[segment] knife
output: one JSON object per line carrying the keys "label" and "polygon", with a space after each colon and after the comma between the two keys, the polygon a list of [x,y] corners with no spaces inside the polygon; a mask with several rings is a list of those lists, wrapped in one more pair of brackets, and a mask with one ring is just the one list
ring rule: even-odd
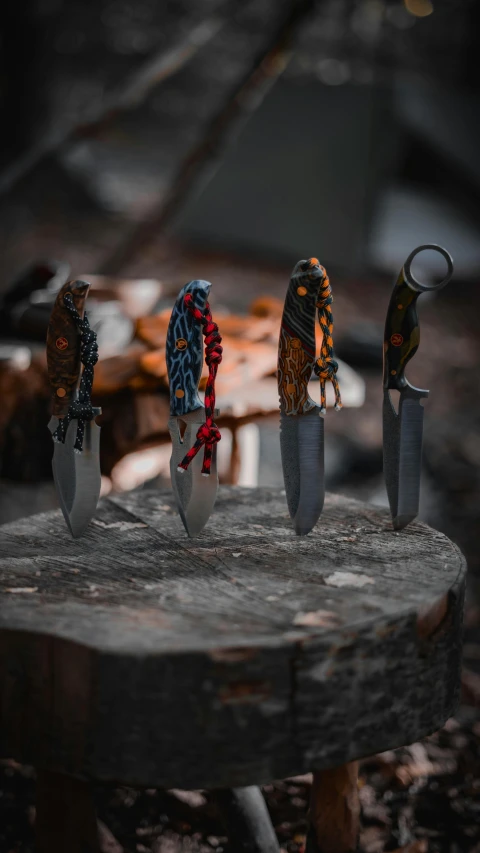
{"label": "knife", "polygon": [[[202,330],[206,336],[207,354],[210,347],[216,350],[217,367],[221,356],[220,338],[217,327],[211,320],[208,304],[211,283],[201,280],[194,280],[185,285],[180,292],[173,309],[167,333],[166,346],[166,358],[170,392],[170,418],[168,426],[172,442],[172,453],[170,463],[172,487],[183,524],[188,535],[193,537],[199,534],[209,519],[215,502],[218,486],[216,447],[220,434],[213,421],[214,403],[209,407],[211,400],[207,390],[205,396],[206,409],[198,394],[198,387],[202,372],[203,358]],[[204,458],[198,452],[204,444],[206,448]]]}
{"label": "knife", "polygon": [[[424,411],[421,400],[428,397],[429,391],[416,388],[409,383],[405,376],[405,367],[418,349],[420,334],[416,305],[417,299],[421,293],[439,290],[449,282],[453,274],[453,262],[449,253],[437,244],[428,244],[417,247],[408,257],[401,271],[392,293],[387,313],[384,338],[383,407],[383,445],[384,473],[387,492],[394,529],[401,530],[418,515],[419,502]],[[432,250],[442,255],[447,264],[447,273],[443,280],[430,286],[419,282],[414,276],[411,269],[413,259],[424,250]],[[390,391],[400,392],[397,412]]]}
{"label": "knife", "polygon": [[[53,474],[60,505],[67,525],[73,537],[78,537],[83,533],[94,513],[98,502],[101,480],[99,457],[100,429],[94,418],[102,412],[100,408],[92,408],[90,398],[93,376],[93,368],[98,358],[96,335],[90,328],[84,307],[90,285],[86,282],[77,280],[68,282],[60,290],[55,301],[47,332],[47,365],[49,380],[53,390],[51,411],[52,417],[48,425],[54,441],[54,451],[52,461]],[[84,365],[79,386],[81,365]]]}
{"label": "knife", "polygon": [[[332,323],[329,305],[332,300],[328,276],[316,258],[297,262],[292,274],[288,288],[282,317],[279,343],[277,376],[280,401],[280,445],[287,504],[297,535],[305,535],[314,527],[323,509],[325,489],[324,480],[324,440],[325,382],[328,378],[333,382],[336,395],[336,409],[341,407],[340,397],[335,375],[338,364],[333,360]],[[318,406],[309,396],[308,384],[314,371],[320,377],[322,406]],[[317,306],[323,334],[321,357],[316,359],[315,326]]]}

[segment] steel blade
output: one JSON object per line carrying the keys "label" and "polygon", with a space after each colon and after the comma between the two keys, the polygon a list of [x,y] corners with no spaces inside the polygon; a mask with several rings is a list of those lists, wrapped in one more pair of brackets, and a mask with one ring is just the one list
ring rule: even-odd
{"label": "steel blade", "polygon": [[[101,479],[99,454],[100,436],[100,428],[94,420],[85,423],[85,428],[82,452],[75,452],[74,447],[76,436],[77,422],[73,419],[68,427],[64,443],[54,441],[54,452],[52,460],[53,474],[60,505],[67,525],[73,537],[77,538],[84,532],[95,512],[100,494]],[[49,427],[52,434],[58,425],[58,418],[52,416]]]}
{"label": "steel blade", "polygon": [[429,393],[409,386],[401,391],[398,414],[395,410],[388,391],[384,391],[383,414],[383,440],[384,472],[388,498],[394,528],[398,530],[403,528],[417,516],[419,507],[424,409],[420,401]]}
{"label": "steel blade", "polygon": [[325,489],[324,480],[324,421],[318,406],[305,414],[297,415],[287,415],[281,411],[280,418],[280,439],[282,463],[287,502],[295,531],[299,535],[305,535],[314,527],[323,509]]}
{"label": "steel blade", "polygon": [[201,472],[203,461],[203,447],[197,454],[191,462],[187,470],[181,472],[177,470],[179,464],[195,442],[198,428],[205,420],[205,411],[203,406],[181,417],[172,417],[169,421],[169,429],[172,441],[172,452],[170,464],[172,487],[177,503],[181,518],[188,536],[193,537],[197,536],[208,522],[216,499],[218,484],[216,444],[213,448],[212,461],[210,474],[205,476]]}

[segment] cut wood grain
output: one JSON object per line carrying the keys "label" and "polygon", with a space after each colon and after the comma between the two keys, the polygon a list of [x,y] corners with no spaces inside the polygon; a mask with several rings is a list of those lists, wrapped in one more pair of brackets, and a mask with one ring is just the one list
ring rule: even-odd
{"label": "cut wood grain", "polygon": [[[241,787],[342,764],[417,740],[440,727],[455,709],[458,695],[465,563],[457,548],[443,535],[417,522],[401,533],[392,532],[388,513],[342,497],[328,496],[321,521],[307,538],[293,535],[284,496],[278,489],[247,489],[223,487],[207,529],[194,541],[186,539],[171,493],[147,489],[103,500],[85,536],[76,541],[67,536],[60,512],[47,513],[0,527],[0,740],[0,751],[19,760],[65,773],[152,787],[212,788]],[[439,629],[420,637],[418,619],[446,595],[448,604]],[[17,596],[5,589],[32,589]]]}

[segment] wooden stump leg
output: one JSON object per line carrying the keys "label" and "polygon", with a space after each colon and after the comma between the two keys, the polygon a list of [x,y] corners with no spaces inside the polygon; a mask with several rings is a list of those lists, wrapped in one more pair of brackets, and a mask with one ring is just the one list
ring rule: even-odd
{"label": "wooden stump leg", "polygon": [[241,450],[238,438],[238,426],[234,425],[231,428],[231,438],[232,442],[231,444],[230,461],[228,475],[228,480],[225,481],[231,484],[237,484],[241,465]]}
{"label": "wooden stump leg", "polygon": [[355,853],[358,844],[360,807],[358,792],[358,762],[352,762],[339,767],[321,771],[314,771],[309,813],[310,826],[307,838],[306,853]]}
{"label": "wooden stump leg", "polygon": [[38,769],[37,778],[36,815],[36,853],[90,853],[100,853],[96,816],[90,785],[86,782],[65,775]]}
{"label": "wooden stump leg", "polygon": [[261,790],[255,786],[238,788],[224,789],[214,792],[229,838],[229,847],[236,853],[279,853],[279,846]]}

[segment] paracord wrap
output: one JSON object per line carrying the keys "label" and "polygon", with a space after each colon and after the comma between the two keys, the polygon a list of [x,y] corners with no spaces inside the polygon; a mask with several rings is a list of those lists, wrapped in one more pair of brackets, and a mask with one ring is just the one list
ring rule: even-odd
{"label": "paracord wrap", "polygon": [[219,364],[221,363],[223,350],[221,343],[222,339],[219,333],[218,326],[212,319],[209,303],[206,302],[204,314],[195,306],[192,294],[186,294],[184,298],[185,304],[192,315],[202,326],[202,331],[205,341],[205,361],[209,371],[205,392],[205,421],[198,429],[195,442],[179,465],[177,470],[182,471],[186,470],[201,448],[204,447],[202,474],[209,476],[210,472],[214,445],[222,438],[220,432],[214,421],[215,405],[215,380]]}
{"label": "paracord wrap", "polygon": [[323,278],[317,303],[319,323],[322,331],[323,337],[320,356],[315,365],[314,372],[319,378],[321,395],[321,410],[323,414],[326,410],[326,391],[325,386],[327,381],[331,381],[335,395],[335,409],[339,410],[342,406],[339,386],[336,374],[339,366],[334,357],[333,344],[333,317],[331,306],[333,299],[329,278],[325,269],[320,265],[323,272]]}

